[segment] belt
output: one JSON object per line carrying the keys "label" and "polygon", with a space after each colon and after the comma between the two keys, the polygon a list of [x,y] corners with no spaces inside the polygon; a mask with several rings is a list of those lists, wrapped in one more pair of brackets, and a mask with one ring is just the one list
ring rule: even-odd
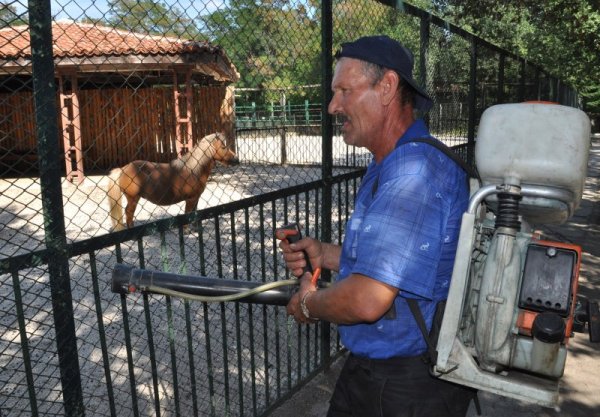
{"label": "belt", "polygon": [[408,357],[393,357],[385,359],[371,359],[350,354],[348,358],[349,364],[353,364],[376,373],[386,375],[397,375],[399,372],[421,368],[427,372],[428,366],[426,359],[423,355],[412,356]]}

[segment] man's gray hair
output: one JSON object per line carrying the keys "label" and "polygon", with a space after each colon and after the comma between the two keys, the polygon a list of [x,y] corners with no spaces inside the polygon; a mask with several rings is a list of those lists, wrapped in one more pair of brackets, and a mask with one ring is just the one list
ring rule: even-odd
{"label": "man's gray hair", "polygon": [[[361,61],[363,64],[363,71],[371,80],[371,85],[374,86],[381,81],[387,70],[395,71],[380,65],[365,61]],[[415,90],[407,83],[405,81],[399,73],[399,84],[398,89],[400,93],[400,106],[411,105],[414,109],[415,105]]]}

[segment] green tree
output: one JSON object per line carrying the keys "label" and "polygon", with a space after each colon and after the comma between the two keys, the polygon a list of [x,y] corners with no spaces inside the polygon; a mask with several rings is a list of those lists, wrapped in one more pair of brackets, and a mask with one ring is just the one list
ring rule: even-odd
{"label": "green tree", "polygon": [[163,2],[151,0],[108,0],[109,12],[103,17],[99,19],[94,19],[87,17],[82,20],[92,23],[97,23],[137,33],[178,37],[193,40],[200,40],[201,36],[194,24],[193,19],[189,18],[185,12],[174,6],[168,6]]}
{"label": "green tree", "polygon": [[600,112],[598,101],[598,92],[600,88],[600,7],[597,2],[582,0],[548,0],[541,2],[534,0],[521,0],[517,2],[501,2],[489,0],[449,0],[436,2],[435,7],[438,12],[458,25],[489,41],[521,55],[544,68],[555,76],[568,82],[580,92],[584,100],[584,106],[588,111]]}
{"label": "green tree", "polygon": [[8,26],[12,26],[26,24],[28,23],[28,17],[26,12],[21,14],[17,13],[16,7],[12,3],[14,2],[0,2],[0,28]]}
{"label": "green tree", "polygon": [[[258,87],[265,93],[257,92],[247,95],[250,100],[279,101],[285,88],[314,84],[319,82],[320,27],[316,8],[310,2],[296,3],[285,0],[232,0],[227,7],[198,18],[204,34],[210,41],[223,47],[242,75],[238,87]],[[299,99],[308,95],[318,94],[315,89],[297,89],[288,91],[285,95]]]}

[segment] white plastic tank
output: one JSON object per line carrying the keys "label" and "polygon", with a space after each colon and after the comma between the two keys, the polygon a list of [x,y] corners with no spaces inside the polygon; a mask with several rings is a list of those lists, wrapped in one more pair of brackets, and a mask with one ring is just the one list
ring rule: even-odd
{"label": "white plastic tank", "polygon": [[479,123],[475,149],[475,161],[484,185],[500,184],[525,185],[533,185],[569,191],[573,197],[570,201],[562,202],[541,198],[524,198],[521,202],[521,213],[530,223],[561,223],[579,206],[586,176],[590,143],[590,120],[584,112],[575,108],[556,104],[540,102],[526,102],[520,103],[495,105],[485,110]]}

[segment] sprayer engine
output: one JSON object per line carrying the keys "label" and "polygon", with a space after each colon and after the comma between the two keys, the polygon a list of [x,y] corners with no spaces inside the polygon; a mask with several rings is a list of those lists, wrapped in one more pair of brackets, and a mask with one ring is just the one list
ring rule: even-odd
{"label": "sprayer engine", "polygon": [[584,113],[574,108],[544,103],[521,103],[492,106],[484,112],[480,122],[475,152],[476,163],[482,182],[473,190],[468,210],[463,217],[452,282],[438,343],[438,359],[434,370],[441,378],[498,394],[552,407],[558,403],[558,382],[565,368],[568,341],[575,326],[578,280],[582,249],[576,245],[545,240],[533,227],[548,224],[560,224],[570,217],[580,202],[586,175],[590,140],[590,121]]}
{"label": "sprayer engine", "polygon": [[[541,240],[540,234],[521,231],[519,227],[498,227],[497,218],[495,225],[483,223],[481,236],[474,250],[477,256],[472,265],[471,280],[467,296],[469,310],[463,320],[465,326],[461,334],[463,341],[477,359],[481,369],[496,373],[509,369],[518,369],[551,378],[562,377],[566,359],[566,346],[572,333],[575,309],[581,250],[577,245]],[[495,279],[508,276],[519,277],[513,280]]]}

